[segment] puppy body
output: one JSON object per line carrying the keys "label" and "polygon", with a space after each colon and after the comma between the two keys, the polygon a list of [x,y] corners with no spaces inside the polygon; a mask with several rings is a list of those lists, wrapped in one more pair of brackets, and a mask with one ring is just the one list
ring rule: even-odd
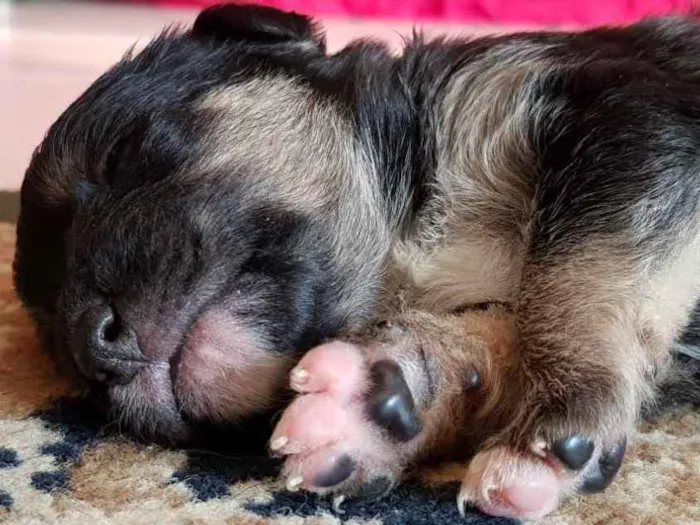
{"label": "puppy body", "polygon": [[[541,515],[567,490],[585,486],[630,429],[642,404],[652,396],[654,370],[667,362],[670,348],[688,324],[699,293],[698,185],[700,26],[686,19],[649,20],[630,27],[578,33],[532,33],[465,41],[413,39],[398,58],[378,43],[356,42],[335,55],[326,56],[321,35],[305,18],[263,8],[227,6],[205,11],[190,32],[168,32],[105,74],[56,122],[35,155],[25,178],[15,266],[17,289],[34,316],[45,344],[107,400],[112,411],[139,433],[185,440],[202,420],[234,422],[280,403],[288,372],[307,350],[333,337],[353,340],[359,378],[383,359],[397,363],[423,429],[404,444],[369,429],[344,449],[357,467],[329,490],[348,494],[378,478],[398,480],[405,466],[423,457],[479,451],[465,480],[464,498],[495,514]],[[510,345],[499,344],[479,328],[485,321],[454,312],[476,303],[507,303],[513,311]],[[584,435],[596,450],[583,472],[555,459],[562,440]],[[527,480],[555,485],[551,499],[528,511],[512,489]],[[373,389],[360,378],[353,385],[357,400]],[[299,462],[288,449],[287,474],[298,474]],[[402,330],[370,330],[382,318]],[[486,485],[496,487],[497,497],[483,496]],[[463,385],[476,372],[476,391]],[[292,404],[287,422],[299,417]]]}

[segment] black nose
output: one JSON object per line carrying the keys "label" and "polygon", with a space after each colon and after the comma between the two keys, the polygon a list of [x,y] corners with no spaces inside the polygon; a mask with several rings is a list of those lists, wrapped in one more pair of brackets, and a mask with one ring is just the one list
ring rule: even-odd
{"label": "black nose", "polygon": [[128,383],[147,364],[139,347],[135,332],[123,324],[110,306],[101,305],[90,309],[81,317],[78,323],[73,340],[73,353],[77,368],[88,380],[101,383],[110,382],[121,384]]}

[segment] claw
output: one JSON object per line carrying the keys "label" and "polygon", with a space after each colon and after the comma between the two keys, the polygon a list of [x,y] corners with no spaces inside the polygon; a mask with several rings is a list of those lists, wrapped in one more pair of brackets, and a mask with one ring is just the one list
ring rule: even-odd
{"label": "claw", "polygon": [[463,518],[466,514],[466,510],[471,504],[474,499],[472,493],[467,489],[465,484],[462,482],[457,498],[458,511]]}
{"label": "claw", "polygon": [[339,514],[343,514],[346,512],[345,511],[341,509],[341,504],[345,501],[346,497],[343,495],[339,495],[334,498],[333,499],[333,504],[332,504],[334,512],[338,513]]}
{"label": "claw", "polygon": [[531,451],[537,456],[544,458],[547,454],[547,443],[543,440],[538,440],[533,443],[531,447]]}
{"label": "claw", "polygon": [[467,501],[466,498],[463,498],[461,492],[460,493],[457,498],[457,504],[459,513],[462,518],[465,518],[466,514],[466,505]]}
{"label": "claw", "polygon": [[291,371],[290,378],[292,384],[301,385],[308,381],[309,375],[308,371],[300,367],[298,367]]}
{"label": "claw", "polygon": [[287,481],[286,485],[286,489],[290,492],[295,492],[299,490],[299,489],[303,483],[303,478],[299,476],[298,476],[291,478]]}
{"label": "claw", "polygon": [[286,436],[282,436],[280,437],[275,439],[270,443],[269,447],[272,452],[277,452],[284,448],[289,442],[288,438]]}

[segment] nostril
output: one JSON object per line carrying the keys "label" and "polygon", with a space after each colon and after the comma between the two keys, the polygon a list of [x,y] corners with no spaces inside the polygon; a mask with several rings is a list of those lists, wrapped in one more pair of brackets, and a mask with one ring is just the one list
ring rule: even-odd
{"label": "nostril", "polygon": [[119,317],[112,311],[111,317],[106,319],[102,327],[102,336],[105,342],[109,343],[113,343],[117,341],[119,337],[121,330],[121,323]]}
{"label": "nostril", "polygon": [[92,322],[93,326],[92,335],[94,339],[94,343],[98,346],[108,346],[112,343],[115,343],[119,338],[121,330],[121,323],[113,308],[107,306],[92,314]]}

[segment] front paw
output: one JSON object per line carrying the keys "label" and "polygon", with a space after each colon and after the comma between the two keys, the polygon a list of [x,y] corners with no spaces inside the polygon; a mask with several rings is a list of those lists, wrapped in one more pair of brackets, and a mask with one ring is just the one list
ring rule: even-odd
{"label": "front paw", "polygon": [[346,496],[380,497],[394,486],[403,471],[409,442],[421,432],[422,424],[412,393],[399,366],[394,361],[385,359],[370,362],[361,348],[348,343],[334,342],[319,347],[309,352],[291,373],[290,382],[293,389],[300,394],[285,411],[275,429],[269,445],[272,453],[286,457],[282,474],[289,490],[303,489],[319,493],[333,493]]}
{"label": "front paw", "polygon": [[611,445],[605,446],[593,440],[576,435],[547,444],[533,440],[529,451],[509,446],[496,446],[480,452],[471,460],[457,500],[461,511],[467,506],[474,506],[490,515],[528,519],[541,518],[556,509],[563,497],[574,492],[590,494],[603,491],[614,479],[622,463],[626,448],[626,439],[622,438]]}
{"label": "front paw", "polygon": [[[291,373],[290,384],[299,395],[286,410],[274,431],[270,444],[271,451],[286,458],[283,472],[288,488],[295,490],[301,488],[323,494],[330,493],[345,497],[380,497],[394,487],[402,477],[405,469],[424,459],[456,459],[455,454],[467,455],[476,448],[467,449],[469,443],[478,444],[485,425],[479,418],[486,413],[496,382],[488,358],[488,347],[483,336],[474,326],[487,326],[470,321],[471,332],[466,331],[462,318],[438,318],[429,315],[411,314],[383,324],[354,343],[332,342],[311,350]],[[494,325],[490,312],[488,319],[488,326]]]}

